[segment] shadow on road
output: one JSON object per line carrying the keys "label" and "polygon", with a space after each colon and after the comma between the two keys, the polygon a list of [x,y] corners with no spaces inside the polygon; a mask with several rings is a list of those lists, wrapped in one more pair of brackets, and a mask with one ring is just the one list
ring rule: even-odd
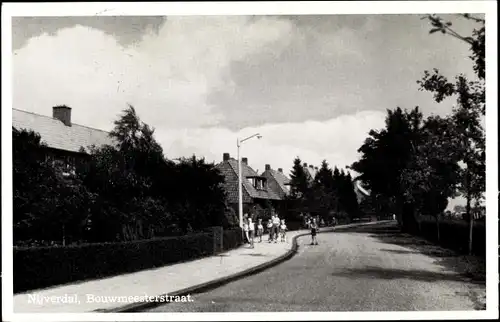
{"label": "shadow on road", "polygon": [[331,275],[336,276],[354,278],[368,278],[387,279],[391,280],[396,279],[408,279],[427,282],[448,281],[454,281],[463,282],[465,278],[457,274],[438,273],[430,271],[412,269],[408,270],[384,268],[373,266],[367,266],[369,267],[346,269],[340,272],[336,272]]}
{"label": "shadow on road", "polygon": [[249,253],[247,254],[239,254],[242,256],[249,256],[260,257],[267,256],[261,253]]}
{"label": "shadow on road", "polygon": [[451,250],[443,248],[425,240],[408,234],[402,233],[396,223],[386,223],[386,224],[362,226],[355,227],[334,233],[353,233],[366,234],[382,243],[400,246],[402,249],[380,249],[384,251],[410,256],[414,254],[422,254],[431,257],[435,260],[435,264],[440,266],[449,271],[453,271],[475,283],[485,284],[486,276],[486,263],[484,259],[474,256],[461,255]]}

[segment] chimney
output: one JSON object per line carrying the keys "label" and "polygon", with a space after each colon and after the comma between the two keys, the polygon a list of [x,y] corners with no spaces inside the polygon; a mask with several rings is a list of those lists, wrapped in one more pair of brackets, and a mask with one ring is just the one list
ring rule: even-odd
{"label": "chimney", "polygon": [[64,123],[67,126],[71,126],[71,108],[64,105],[60,106],[57,106],[53,107],[53,118],[57,119]]}
{"label": "chimney", "polygon": [[265,170],[268,171],[266,170],[271,170],[271,166],[268,164],[265,165]]}
{"label": "chimney", "polygon": [[246,165],[248,165],[248,158],[244,157],[241,159],[241,162]]}
{"label": "chimney", "polygon": [[282,168],[278,168],[278,172],[283,173],[283,169]]}
{"label": "chimney", "polygon": [[308,164],[307,163],[303,163],[303,167],[306,168],[307,168]]}
{"label": "chimney", "polygon": [[230,154],[228,153],[223,153],[223,161],[228,161],[230,158]]}

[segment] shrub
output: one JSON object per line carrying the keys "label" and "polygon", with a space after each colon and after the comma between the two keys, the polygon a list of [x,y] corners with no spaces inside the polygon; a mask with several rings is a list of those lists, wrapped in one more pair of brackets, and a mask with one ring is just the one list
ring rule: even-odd
{"label": "shrub", "polygon": [[[213,251],[213,233],[206,232],[193,234],[187,236],[162,238],[129,242],[91,244],[63,247],[14,248],[14,292],[17,293],[29,290],[85,280],[101,278],[148,269],[211,255]],[[227,250],[241,245],[241,229],[224,231],[224,249]]]}
{"label": "shrub", "polygon": [[223,232],[223,249],[224,251],[236,248],[243,244],[242,234],[242,230],[239,228],[235,228],[237,229],[225,230]]}

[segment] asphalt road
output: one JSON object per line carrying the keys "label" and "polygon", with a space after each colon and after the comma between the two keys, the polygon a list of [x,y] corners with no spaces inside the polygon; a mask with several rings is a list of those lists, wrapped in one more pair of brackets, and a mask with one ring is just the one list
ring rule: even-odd
{"label": "asphalt road", "polygon": [[203,294],[192,294],[193,303],[171,303],[152,309],[148,312],[187,312],[316,311],[398,311],[433,310],[469,310],[480,309],[479,295],[484,289],[483,283],[473,282],[457,272],[452,266],[457,257],[452,253],[400,235],[391,224],[387,224],[351,229],[349,231],[318,234],[319,246],[310,246],[310,237],[300,237],[298,253],[290,260],[261,273],[231,283]]}

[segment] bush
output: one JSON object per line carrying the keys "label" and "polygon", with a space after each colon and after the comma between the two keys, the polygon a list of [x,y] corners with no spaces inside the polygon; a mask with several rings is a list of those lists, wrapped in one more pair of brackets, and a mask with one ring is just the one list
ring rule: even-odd
{"label": "bush", "polygon": [[240,228],[235,228],[237,229],[225,230],[223,232],[223,249],[224,251],[236,248],[242,245],[243,244],[243,240],[242,231]]}
{"label": "bush", "polygon": [[[143,270],[194,259],[213,254],[213,233],[206,232],[185,236],[117,243],[104,243],[62,247],[14,248],[13,258],[14,264],[14,292],[16,293],[89,279],[96,279]],[[241,230],[234,230],[224,231],[224,249],[227,250],[241,245]]]}
{"label": "bush", "polygon": [[305,229],[303,222],[297,221],[288,221],[290,222],[286,222],[287,228],[290,231],[294,231],[302,229]]}

